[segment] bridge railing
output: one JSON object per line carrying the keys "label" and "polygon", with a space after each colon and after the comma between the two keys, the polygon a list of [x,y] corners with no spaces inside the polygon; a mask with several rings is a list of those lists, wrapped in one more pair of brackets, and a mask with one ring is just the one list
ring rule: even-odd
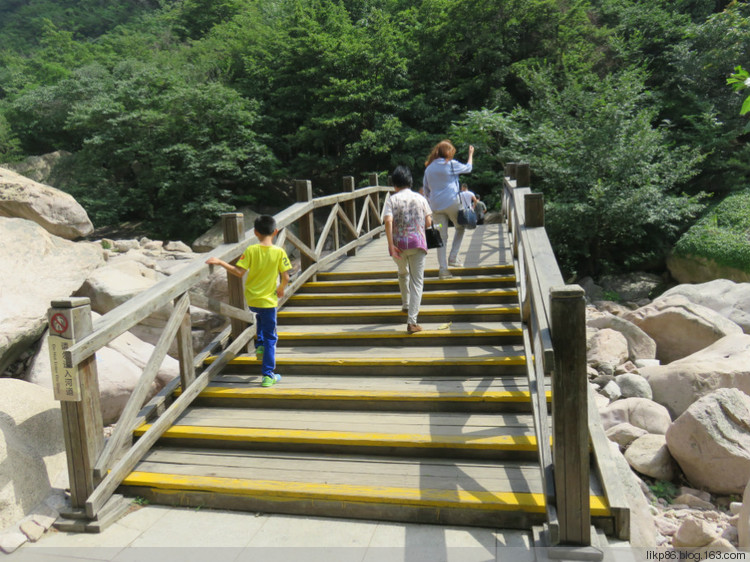
{"label": "bridge railing", "polygon": [[[242,214],[230,213],[222,217],[225,243],[195,260],[168,278],[93,321],[88,298],[74,298],[54,301],[49,312],[51,333],[50,352],[56,398],[60,399],[70,479],[72,517],[90,521],[101,520],[103,513],[112,511],[112,494],[144,455],[222,368],[245,349],[255,335],[254,319],[245,306],[241,280],[229,276],[230,289],[229,304],[207,298],[191,289],[211,274],[211,267],[204,263],[211,255],[228,262],[237,260],[248,245],[258,241],[253,234],[246,235]],[[296,182],[297,202],[275,216],[279,233],[276,245],[290,244],[300,250],[301,267],[294,275],[280,304],[290,297],[300,286],[333,261],[355,253],[359,246],[384,232],[382,207],[393,188],[378,185],[377,174],[371,174],[369,187],[355,189],[354,177],[344,177],[342,193],[313,198],[311,182],[302,179]],[[155,312],[166,307],[171,309],[171,315],[110,438],[104,443],[95,352]],[[192,350],[190,304],[228,316],[232,323],[196,356]],[[170,346],[176,339],[180,374],[145,405],[145,400]],[[148,419],[152,427],[133,444],[133,430]],[[219,349],[220,355],[201,372],[205,358]],[[327,211],[321,230],[316,229],[316,220]],[[182,388],[179,397],[171,401],[178,384]]]}
{"label": "bridge railing", "polygon": [[[530,172],[528,164],[511,163],[506,166],[502,200],[503,217],[506,221],[518,278],[522,318],[529,330],[524,330],[526,348],[532,351],[527,358],[527,367],[542,476],[546,499],[549,540],[551,544],[572,545],[591,545],[590,469],[595,470],[604,489],[614,521],[616,536],[624,539],[629,536],[629,511],[611,454],[587,380],[585,294],[579,285],[565,285],[544,226],[544,202],[542,193],[532,193],[530,186]],[[552,399],[551,434],[547,405],[546,377],[551,380]],[[590,467],[590,451],[593,451],[594,464]]]}

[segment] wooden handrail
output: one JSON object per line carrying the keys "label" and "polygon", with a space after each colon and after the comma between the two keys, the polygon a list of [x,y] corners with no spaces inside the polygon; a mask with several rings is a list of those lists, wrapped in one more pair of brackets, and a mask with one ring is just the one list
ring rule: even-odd
{"label": "wooden handrail", "polygon": [[[76,480],[75,508],[85,507],[86,514],[94,519],[127,473],[219,370],[245,347],[255,335],[254,316],[246,311],[241,290],[236,291],[229,304],[213,301],[191,290],[212,272],[205,261],[211,255],[230,262],[238,258],[247,246],[257,241],[254,234],[244,232],[242,216],[230,213],[224,217],[225,243],[198,258],[174,274],[101,317],[92,326],[89,302],[72,316],[66,312],[73,305],[62,303],[62,313],[53,307],[49,318],[66,316],[60,324],[70,322],[69,332],[77,334],[60,352],[61,366],[73,369],[82,364],[87,382],[94,376],[83,396],[90,396],[95,386],[96,369],[93,355],[99,349],[159,309],[171,306],[172,313],[106,447],[101,445],[102,419],[86,414],[90,410],[99,410],[98,402],[91,400],[79,406],[71,402],[63,425],[74,427],[82,416],[88,419],[85,432],[77,431],[75,451],[68,446],[69,473],[88,476]],[[376,185],[354,190],[353,183],[345,180],[345,187],[352,185],[351,191],[312,199],[311,182],[297,181],[298,193],[304,200],[292,205],[274,216],[281,233],[276,243],[291,243],[299,248],[303,257],[303,269],[296,275],[279,304],[283,305],[299,287],[321,269],[384,231],[379,193],[390,193],[394,188]],[[189,306],[192,302],[196,306],[222,314],[232,319],[234,327],[228,327],[195,357],[190,336]],[[144,407],[143,402],[171,343],[176,340],[178,344],[180,377],[169,383],[157,398]],[[159,417],[147,434],[115,461],[123,451],[135,425],[155,415]],[[196,368],[200,368],[206,356],[226,343],[231,337],[233,341],[213,364],[196,378]],[[331,209],[317,243],[313,211],[330,205]],[[361,222],[356,228],[352,220],[358,199],[362,201]],[[300,230],[303,239],[294,236],[288,227],[298,221],[309,228]],[[333,232],[334,250],[324,256],[325,242]],[[170,404],[171,394],[180,383],[182,387],[180,397]],[[350,242],[340,245],[340,227]],[[81,329],[74,327],[76,317]],[[87,440],[95,444],[85,448]],[[98,444],[92,438],[99,434]],[[369,230],[371,222],[378,226]],[[83,447],[85,455],[78,455]]]}
{"label": "wooden handrail", "polygon": [[[502,215],[506,223],[519,280],[522,318],[530,330],[524,345],[534,354],[527,364],[544,490],[548,497],[547,513],[551,543],[591,545],[589,501],[589,449],[594,452],[595,466],[608,500],[618,538],[625,539],[629,537],[629,513],[621,484],[608,471],[613,464],[596,409],[589,403],[590,391],[586,376],[585,307],[582,289],[576,285],[565,285],[544,226],[543,196],[529,189],[530,174],[528,165],[511,163],[506,166],[502,197]],[[553,389],[553,446],[548,448],[549,424],[543,380],[545,376],[551,377]]]}

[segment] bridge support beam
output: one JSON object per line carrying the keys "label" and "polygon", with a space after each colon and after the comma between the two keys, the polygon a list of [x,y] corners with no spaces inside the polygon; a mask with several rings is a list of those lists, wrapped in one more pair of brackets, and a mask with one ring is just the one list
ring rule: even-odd
{"label": "bridge support beam", "polygon": [[[244,217],[242,213],[227,213],[221,215],[221,219],[223,234],[223,240],[225,244],[239,242],[244,235],[245,230],[244,223]],[[228,298],[230,305],[245,311],[244,284],[243,279],[231,275],[227,275],[228,287]],[[235,319],[231,319],[231,337],[233,341],[246,329],[247,323],[241,320]]]}

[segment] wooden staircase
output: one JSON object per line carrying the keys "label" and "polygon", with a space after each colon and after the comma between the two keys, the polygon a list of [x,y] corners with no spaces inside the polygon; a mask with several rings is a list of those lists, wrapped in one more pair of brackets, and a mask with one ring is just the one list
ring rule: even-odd
{"label": "wooden staircase", "polygon": [[[372,263],[362,270],[324,272],[301,287],[280,312],[277,370],[284,378],[272,388],[260,388],[259,361],[253,356],[240,356],[219,374],[133,470],[119,490],[158,503],[267,512],[528,529],[546,521],[545,498],[537,451],[516,282],[512,265],[496,265],[452,270],[455,278],[439,281],[436,268],[426,271],[425,291],[419,319],[425,331],[408,335],[395,274]],[[592,475],[590,493],[593,521],[607,521],[611,515],[597,479]],[[136,431],[137,437],[149,429],[146,424]]]}

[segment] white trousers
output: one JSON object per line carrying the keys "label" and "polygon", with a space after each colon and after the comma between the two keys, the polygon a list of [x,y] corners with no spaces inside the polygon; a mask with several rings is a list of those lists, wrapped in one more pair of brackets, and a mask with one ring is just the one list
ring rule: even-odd
{"label": "white trousers", "polygon": [[409,249],[401,251],[400,258],[392,257],[398,268],[398,279],[402,302],[402,307],[408,307],[408,324],[417,324],[417,318],[421,303],[424,284],[424,271],[426,255],[426,251],[419,249]]}
{"label": "white trousers", "polygon": [[[457,259],[465,230],[464,226],[458,225],[458,212],[460,208],[457,198],[452,206],[445,209],[433,212],[433,224],[440,225],[439,229],[443,242],[443,246],[437,249],[438,260],[440,270],[448,270],[448,261],[453,261]],[[455,225],[455,234],[449,257],[446,256],[448,243],[448,219]]]}

